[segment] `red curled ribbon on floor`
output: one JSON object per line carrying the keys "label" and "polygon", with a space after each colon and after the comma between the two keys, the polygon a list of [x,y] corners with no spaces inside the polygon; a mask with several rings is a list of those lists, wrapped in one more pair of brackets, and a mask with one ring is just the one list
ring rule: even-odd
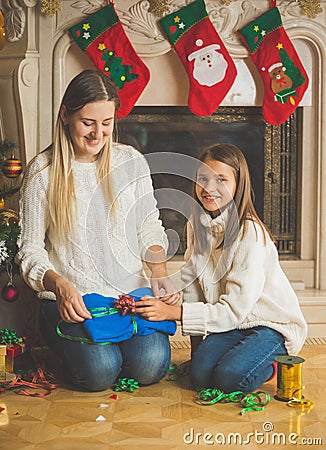
{"label": "red curled ribbon on floor", "polygon": [[[12,390],[16,393],[20,395],[25,395],[35,397],[43,397],[49,395],[53,389],[57,388],[56,384],[55,384],[47,380],[43,368],[38,368],[35,372],[31,372],[28,376],[29,380],[23,379],[21,375],[16,375],[13,380],[9,381],[0,381],[0,394]],[[27,388],[36,389],[40,389],[44,392],[32,392]],[[53,378],[52,374],[48,373],[46,374],[50,377]]]}

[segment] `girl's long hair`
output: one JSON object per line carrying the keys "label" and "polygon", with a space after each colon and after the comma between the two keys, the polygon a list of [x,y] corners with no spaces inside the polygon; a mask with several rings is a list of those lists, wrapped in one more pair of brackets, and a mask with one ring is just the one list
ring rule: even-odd
{"label": "girl's long hair", "polygon": [[[236,185],[236,189],[233,200],[227,205],[228,211],[225,227],[224,239],[220,246],[224,246],[224,248],[229,248],[238,237],[243,238],[247,230],[249,219],[262,228],[265,244],[266,242],[266,231],[274,241],[272,234],[260,219],[254,207],[252,198],[253,194],[248,166],[245,157],[239,148],[233,144],[223,143],[218,143],[210,146],[202,151],[198,158],[200,162],[199,165],[209,160],[218,161],[228,165],[234,170]],[[202,224],[200,218],[203,208],[197,196],[195,187],[197,183],[194,183],[193,192],[194,201],[192,214],[193,220],[194,243],[195,251],[201,254],[206,250],[208,244],[206,230]]]}
{"label": "girl's long hair", "polygon": [[[52,157],[50,165],[50,172],[48,190],[47,194],[48,198],[50,217],[50,223],[54,228],[59,240],[65,241],[69,235],[73,232],[74,226],[75,202],[76,202],[74,182],[71,166],[71,161],[74,157],[74,151],[68,127],[65,126],[60,116],[60,110],[64,104],[68,116],[75,113],[84,107],[86,104],[98,101],[114,101],[116,111],[119,107],[119,100],[115,86],[107,76],[96,70],[84,70],[69,83],[62,100],[54,132],[52,148]],[[109,203],[113,197],[113,188],[109,180],[110,166],[111,138],[106,145],[101,150],[97,159],[97,169],[98,181],[101,182],[106,177],[105,183],[102,183],[104,194]]]}

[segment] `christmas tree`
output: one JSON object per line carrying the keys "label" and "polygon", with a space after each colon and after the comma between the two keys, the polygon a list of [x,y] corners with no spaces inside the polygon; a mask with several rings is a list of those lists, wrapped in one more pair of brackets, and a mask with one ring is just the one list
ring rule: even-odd
{"label": "christmas tree", "polygon": [[102,54],[102,59],[106,62],[105,66],[103,70],[108,74],[110,78],[116,85],[119,90],[123,88],[125,83],[134,81],[138,76],[138,74],[129,73],[133,66],[129,65],[122,65],[122,58],[114,56],[114,51],[107,49],[103,43],[101,48]]}
{"label": "christmas tree", "polygon": [[17,251],[17,240],[20,230],[18,224],[18,216],[17,212],[11,209],[5,209],[5,204],[7,199],[19,191],[19,187],[12,183],[3,182],[3,176],[10,179],[18,177],[22,171],[21,162],[14,157],[14,152],[17,147],[16,142],[6,139],[0,142],[0,273],[5,271],[9,274],[16,273],[18,272],[17,267],[14,263],[14,259]]}
{"label": "christmas tree", "polygon": [[296,67],[286,51],[282,48],[279,49],[280,55],[280,57],[283,65],[286,69],[286,75],[288,75],[291,79],[293,84],[292,85],[292,89],[294,89],[301,85],[306,81],[304,76],[301,74],[300,70]]}

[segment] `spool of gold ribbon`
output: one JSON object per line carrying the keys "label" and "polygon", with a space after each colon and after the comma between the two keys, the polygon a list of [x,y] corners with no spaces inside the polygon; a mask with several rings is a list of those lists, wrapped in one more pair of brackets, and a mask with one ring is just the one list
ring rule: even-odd
{"label": "spool of gold ribbon", "polygon": [[301,391],[306,388],[302,384],[302,365],[305,360],[303,358],[287,355],[285,356],[279,356],[275,358],[277,365],[277,391],[275,397],[276,400],[287,402],[288,406],[305,408],[312,408],[313,404],[310,400],[304,399]]}
{"label": "spool of gold ribbon", "polygon": [[277,363],[277,390],[276,394],[275,399],[286,402],[292,400],[294,397],[294,393],[298,393],[300,398],[302,396],[300,392],[302,389],[302,364],[304,361],[304,359],[299,357],[287,355],[284,355],[274,358]]}

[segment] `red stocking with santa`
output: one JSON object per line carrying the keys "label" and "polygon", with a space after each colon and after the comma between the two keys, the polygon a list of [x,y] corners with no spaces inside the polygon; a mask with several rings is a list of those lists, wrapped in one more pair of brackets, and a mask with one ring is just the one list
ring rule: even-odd
{"label": "red stocking with santa", "polygon": [[203,0],[196,0],[196,1],[167,16],[160,20],[160,24],[165,33],[181,60],[187,72],[190,82],[190,88],[188,102],[188,106],[193,113],[202,116],[210,115],[217,109],[220,103],[230,89],[235,79],[237,73],[235,65],[214,27],[209,19]]}

